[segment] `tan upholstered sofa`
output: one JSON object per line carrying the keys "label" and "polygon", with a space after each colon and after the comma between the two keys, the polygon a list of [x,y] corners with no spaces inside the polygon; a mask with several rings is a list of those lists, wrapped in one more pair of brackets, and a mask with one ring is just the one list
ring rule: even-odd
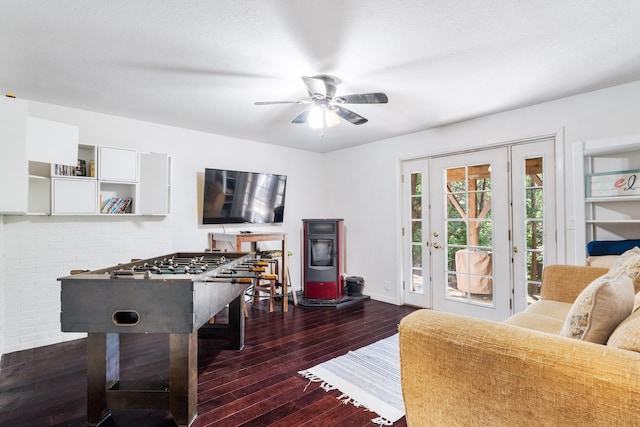
{"label": "tan upholstered sofa", "polygon": [[[546,267],[543,273],[542,300],[502,323],[429,310],[418,310],[402,320],[400,330],[401,376],[407,423],[409,427],[439,426],[640,426],[640,353],[559,335],[573,303],[586,286],[610,270],[604,268],[556,265]],[[627,339],[640,346],[640,310],[635,310],[616,330],[631,332]],[[640,280],[635,280],[635,293],[639,290]]]}

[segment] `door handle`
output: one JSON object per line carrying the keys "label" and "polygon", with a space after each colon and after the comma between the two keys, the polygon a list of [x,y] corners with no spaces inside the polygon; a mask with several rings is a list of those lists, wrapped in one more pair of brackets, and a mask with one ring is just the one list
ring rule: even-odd
{"label": "door handle", "polygon": [[439,249],[442,247],[441,244],[440,244],[437,242],[436,241],[433,245],[434,248]]}

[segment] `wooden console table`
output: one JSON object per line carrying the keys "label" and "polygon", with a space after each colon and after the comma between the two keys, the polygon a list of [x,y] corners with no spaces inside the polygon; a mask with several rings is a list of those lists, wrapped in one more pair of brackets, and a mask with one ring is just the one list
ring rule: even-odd
{"label": "wooden console table", "polygon": [[[280,241],[282,254],[282,276],[283,298],[283,312],[288,311],[288,301],[289,265],[287,243],[287,233],[237,233],[209,233],[209,249],[213,250],[217,249],[217,242],[235,242],[235,246],[234,251],[238,252],[242,252],[242,247],[243,243],[250,243],[250,252],[257,252],[256,243],[260,241]],[[296,293],[294,288],[293,292]],[[294,295],[295,302],[295,294]]]}

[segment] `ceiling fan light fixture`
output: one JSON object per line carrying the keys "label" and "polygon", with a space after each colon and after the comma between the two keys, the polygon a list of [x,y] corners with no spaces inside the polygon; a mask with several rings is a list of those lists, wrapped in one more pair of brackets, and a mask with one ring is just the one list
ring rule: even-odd
{"label": "ceiling fan light fixture", "polygon": [[310,109],[308,119],[309,126],[314,129],[320,129],[334,127],[340,123],[340,118],[336,112],[333,109],[329,108],[325,105],[315,105]]}
{"label": "ceiling fan light fixture", "polygon": [[322,129],[324,126],[324,112],[321,107],[316,105],[311,108],[309,112],[308,119],[309,126],[314,129]]}
{"label": "ceiling fan light fixture", "polygon": [[325,122],[327,127],[333,127],[339,124],[340,122],[340,118],[334,110],[330,108],[327,108],[325,112]]}

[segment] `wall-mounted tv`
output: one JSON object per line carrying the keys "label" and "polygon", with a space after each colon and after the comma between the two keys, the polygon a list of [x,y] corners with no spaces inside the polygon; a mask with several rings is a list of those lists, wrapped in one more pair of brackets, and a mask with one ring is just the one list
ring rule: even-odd
{"label": "wall-mounted tv", "polygon": [[203,211],[202,220],[203,224],[256,223],[279,223],[283,222],[285,202],[286,176],[273,174],[206,168],[204,175],[203,198]]}

